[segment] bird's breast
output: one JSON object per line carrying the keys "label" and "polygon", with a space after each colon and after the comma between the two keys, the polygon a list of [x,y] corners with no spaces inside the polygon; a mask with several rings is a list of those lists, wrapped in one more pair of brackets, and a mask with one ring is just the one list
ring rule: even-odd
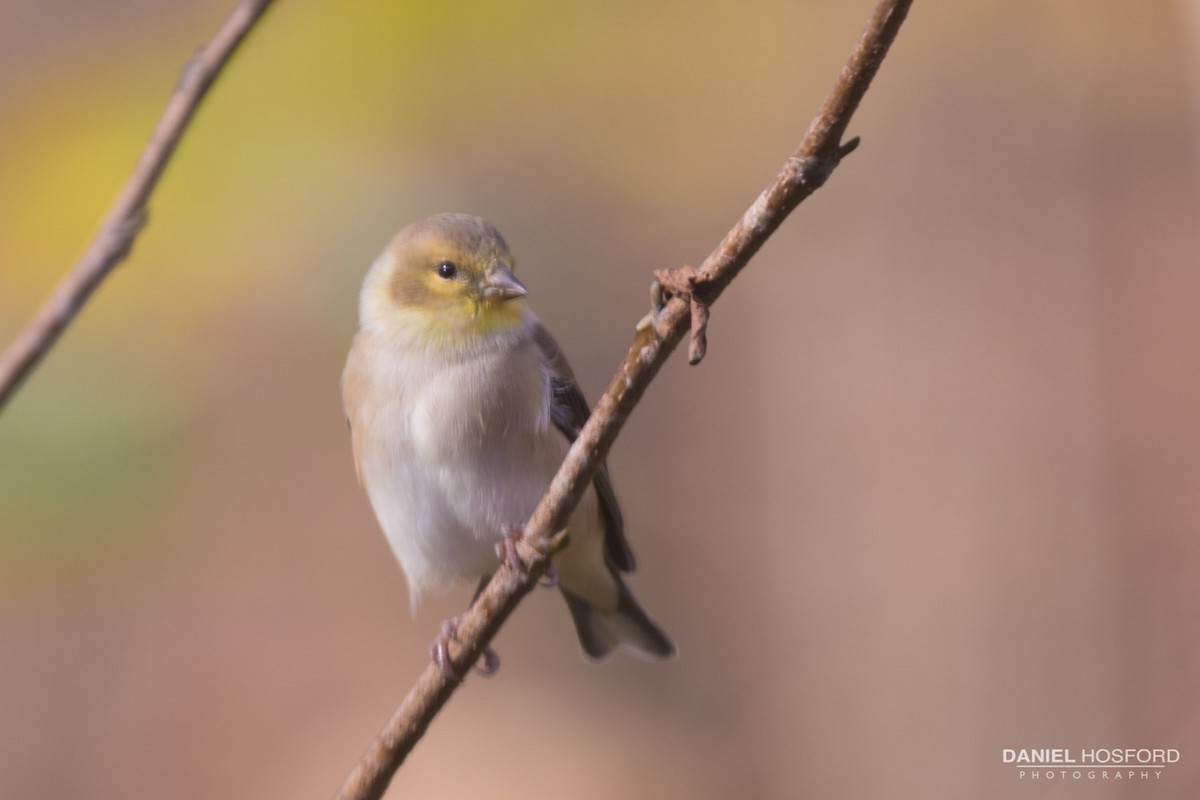
{"label": "bird's breast", "polygon": [[478,453],[527,445],[549,428],[549,382],[546,370],[534,353],[515,349],[507,352],[487,353],[424,370],[424,379],[417,385],[408,387],[414,399],[410,423],[419,452],[432,463],[469,457]]}
{"label": "bird's breast", "polygon": [[406,396],[404,427],[413,467],[425,471],[440,497],[463,525],[481,533],[523,523],[544,492],[567,449],[567,442],[550,423],[550,374],[539,350],[528,336],[504,336],[490,341],[487,347],[457,352],[451,358],[432,350],[409,355],[406,366],[396,375],[403,384],[395,394]]}

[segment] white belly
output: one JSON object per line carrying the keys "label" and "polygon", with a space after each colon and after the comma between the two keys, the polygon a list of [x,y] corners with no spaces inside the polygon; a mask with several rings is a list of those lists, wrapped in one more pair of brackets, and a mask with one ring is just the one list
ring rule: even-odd
{"label": "white belly", "polygon": [[372,409],[347,409],[351,421],[360,475],[388,541],[407,576],[414,602],[421,592],[460,578],[475,579],[496,569],[495,545],[506,526],[522,526],[545,492],[569,445],[549,420],[549,376],[535,347],[518,347],[519,340],[484,357],[470,357],[448,363],[435,352],[398,362],[382,347],[355,348],[377,359],[370,369],[359,371],[359,379],[370,384],[370,396],[387,399]]}

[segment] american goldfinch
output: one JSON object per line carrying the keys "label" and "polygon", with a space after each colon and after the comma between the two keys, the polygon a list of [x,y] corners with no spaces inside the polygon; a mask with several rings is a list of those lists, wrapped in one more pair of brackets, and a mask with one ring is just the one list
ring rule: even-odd
{"label": "american goldfinch", "polygon": [[[350,426],[357,471],[377,518],[407,578],[414,609],[422,593],[462,579],[479,580],[480,589],[499,564],[496,548],[508,529],[524,524],[545,492],[588,414],[588,406],[558,345],[528,307],[526,287],[514,276],[514,259],[499,232],[484,219],[464,214],[439,214],[402,229],[372,265],[361,287],[359,325],[342,377],[344,407]],[[568,522],[569,542],[551,562],[585,654],[601,660],[619,646],[645,658],[660,659],[675,655],[674,645],[644,611],[620,576],[634,568],[634,558],[624,537],[622,517],[606,467],[602,467]]]}

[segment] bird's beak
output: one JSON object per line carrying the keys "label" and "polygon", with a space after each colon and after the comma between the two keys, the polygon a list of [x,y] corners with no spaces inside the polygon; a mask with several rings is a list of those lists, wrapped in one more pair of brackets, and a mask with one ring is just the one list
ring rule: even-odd
{"label": "bird's beak", "polygon": [[516,278],[508,267],[501,263],[496,263],[489,268],[484,281],[482,295],[486,301],[502,302],[513,299],[526,296],[527,291],[523,284]]}

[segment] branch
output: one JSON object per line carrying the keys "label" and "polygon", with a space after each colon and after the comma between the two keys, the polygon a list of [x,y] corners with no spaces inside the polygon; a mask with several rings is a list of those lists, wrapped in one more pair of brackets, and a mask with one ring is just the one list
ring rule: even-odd
{"label": "branch", "polygon": [[831,92],[795,153],[788,158],[782,170],[699,267],[656,273],[659,288],[670,298],[652,313],[649,324],[640,325],[628,354],[570,450],[549,489],[528,522],[517,547],[528,568],[522,572],[503,563],[467,613],[458,619],[458,647],[451,652],[451,666],[458,679],[452,679],[433,663],[428,666],[337,793],[334,800],[378,800],[398,768],[520,600],[535,586],[549,564],[549,557],[563,544],[562,530],[629,415],[664,362],[691,327],[693,335],[692,356],[703,355],[703,325],[710,306],[795,206],[823,184],[842,157],[857,147],[857,137],[843,144],[841,137],[902,24],[912,0],[881,0]]}
{"label": "branch", "polygon": [[0,358],[0,411],[74,318],[95,289],[114,268],[128,256],[136,237],[148,220],[147,203],[174,151],[205,95],[246,35],[271,4],[271,0],[241,0],[215,35],[185,66],[179,83],[170,98],[135,168],[82,257],[62,279],[49,297]]}

